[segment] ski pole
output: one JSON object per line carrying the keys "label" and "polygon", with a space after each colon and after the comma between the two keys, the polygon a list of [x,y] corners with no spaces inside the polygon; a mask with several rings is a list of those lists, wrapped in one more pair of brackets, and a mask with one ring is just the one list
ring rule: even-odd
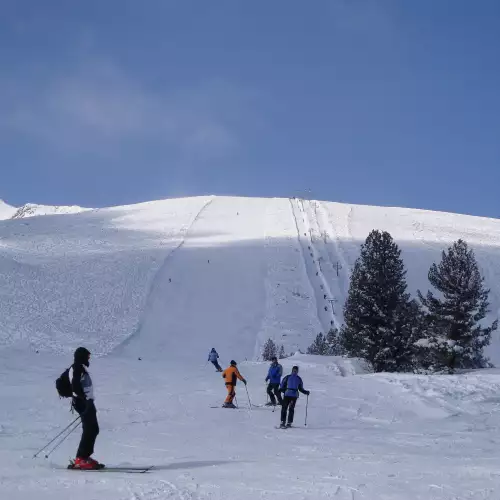
{"label": "ski pole", "polygon": [[77,422],[74,426],[49,452],[45,454],[45,458],[47,458],[64,442],[79,426],[80,422]]}
{"label": "ski pole", "polygon": [[245,387],[248,399],[249,405],[250,410],[251,408],[251,402],[247,386],[245,383]]}
{"label": "ski pole", "polygon": [[309,395],[307,395],[306,398],[306,407],[305,420],[305,424],[303,425],[307,426],[307,419],[308,409],[308,405]]}
{"label": "ski pole", "polygon": [[36,458],[41,452],[47,448],[60,436],[67,430],[79,419],[80,419],[80,416],[78,416],[66,427],[57,435],[47,444],[42,448],[34,454],[33,458]]}

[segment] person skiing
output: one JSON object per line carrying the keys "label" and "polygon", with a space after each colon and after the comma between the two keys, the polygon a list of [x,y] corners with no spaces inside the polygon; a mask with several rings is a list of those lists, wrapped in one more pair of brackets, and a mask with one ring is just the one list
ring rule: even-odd
{"label": "person skiing", "polygon": [[75,350],[74,357],[74,362],[69,371],[69,379],[71,383],[73,393],[72,404],[73,408],[77,411],[81,418],[82,426],[82,434],[81,439],[73,466],[76,469],[97,469],[104,466],[90,456],[94,453],[94,446],[99,430],[94,399],[93,383],[87,368],[89,367],[91,353],[85,347],[80,347]]}
{"label": "person skiing", "polygon": [[[303,382],[301,378],[298,374],[299,368],[298,366],[293,366],[292,373],[283,378],[280,389],[284,394],[281,413],[281,423],[280,428],[291,427],[293,422],[295,406],[300,392],[309,396],[310,391],[303,389]],[[287,418],[287,410],[288,412],[288,421]]]}
{"label": "person skiing", "polygon": [[222,372],[222,369],[217,360],[218,360],[219,356],[215,348],[214,349],[213,347],[208,356],[208,361],[212,362],[212,363],[215,367],[217,372]]}
{"label": "person skiing", "polygon": [[269,395],[270,401],[267,405],[270,406],[276,406],[276,398],[279,405],[282,405],[282,400],[280,390],[280,386],[281,378],[283,371],[282,365],[278,363],[278,359],[275,355],[272,359],[272,362],[269,368],[267,376],[265,380],[267,382],[269,381],[267,388],[267,394]]}
{"label": "person skiing", "polygon": [[232,360],[230,362],[230,366],[221,374],[224,379],[228,394],[223,405],[221,405],[225,408],[237,408],[233,403],[233,399],[235,398],[235,387],[238,379],[242,381],[246,386],[247,382],[246,379],[241,375],[237,367],[236,361]]}

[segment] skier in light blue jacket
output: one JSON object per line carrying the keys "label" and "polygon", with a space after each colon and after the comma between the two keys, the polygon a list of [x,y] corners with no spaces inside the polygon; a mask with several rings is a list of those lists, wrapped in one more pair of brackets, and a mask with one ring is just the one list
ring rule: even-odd
{"label": "skier in light blue jacket", "polygon": [[212,362],[212,363],[215,367],[217,372],[222,372],[222,369],[218,362],[219,355],[215,349],[213,347],[208,356],[208,361]]}

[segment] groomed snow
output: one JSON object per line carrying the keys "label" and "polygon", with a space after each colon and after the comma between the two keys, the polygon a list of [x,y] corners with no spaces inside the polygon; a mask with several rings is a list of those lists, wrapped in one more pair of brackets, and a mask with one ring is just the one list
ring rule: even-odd
{"label": "groomed snow", "polygon": [[[286,371],[298,363],[307,388],[311,390],[307,429],[304,425],[306,397],[301,397],[296,411],[296,429],[278,431],[279,416],[268,408],[226,410],[209,406],[222,404],[225,394],[222,377],[204,362],[211,347],[217,347],[224,366],[234,357],[248,380],[253,403],[264,404],[267,364],[258,361],[261,345],[271,336],[289,352],[307,347],[318,332],[341,323],[350,270],[370,229],[388,229],[404,252],[410,291],[427,290],[427,269],[456,238],[465,238],[474,249],[491,292],[491,322],[499,310],[500,228],[499,220],[405,209],[370,207],[291,199],[256,199],[207,196],[154,202],[54,216],[44,215],[0,222],[0,498],[37,500],[240,499],[459,500],[497,499],[500,488],[498,445],[500,372],[495,369],[448,376],[370,374],[360,361],[297,354],[283,362]],[[71,472],[62,469],[75,452],[79,435],[73,435],[48,459],[31,456],[73,418],[55,392],[54,380],[71,361],[72,350],[81,344],[90,348],[101,430],[95,456],[107,464],[156,465],[156,470],[146,475]],[[489,351],[493,361],[500,361],[499,342],[496,336]],[[248,407],[245,389],[239,384],[237,391],[240,408]]]}
{"label": "groomed snow", "polygon": [[[295,428],[283,431],[274,428],[279,424],[278,410],[260,407],[249,410],[244,386],[237,385],[238,411],[209,407],[221,404],[226,393],[222,379],[211,366],[204,367],[203,359],[189,364],[177,362],[166,352],[163,360],[127,359],[114,355],[93,360],[91,367],[97,391],[96,400],[101,430],[94,455],[108,465],[155,465],[157,469],[145,475],[117,473],[84,473],[64,470],[69,457],[73,457],[79,438],[78,431],[48,458],[31,456],[73,419],[66,403],[54,396],[53,380],[70,360],[52,355],[1,351],[0,356],[1,397],[0,418],[0,497],[11,500],[101,500],[167,499],[180,500],[253,500],[257,498],[304,500],[335,498],[346,500],[442,500],[497,499],[500,488],[497,429],[500,423],[500,375],[497,369],[454,376],[372,375],[346,360],[299,355],[283,361],[286,374],[297,363],[310,393],[307,428],[304,424],[306,398],[301,396],[296,409]],[[266,403],[264,379],[268,364],[242,361],[239,368],[247,379],[252,404]],[[224,367],[229,353],[224,352]]]}

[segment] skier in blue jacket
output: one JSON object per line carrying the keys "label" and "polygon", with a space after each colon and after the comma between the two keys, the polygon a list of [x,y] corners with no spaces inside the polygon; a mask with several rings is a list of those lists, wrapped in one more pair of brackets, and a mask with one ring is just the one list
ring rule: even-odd
{"label": "skier in blue jacket", "polygon": [[222,372],[222,369],[217,360],[218,360],[219,356],[215,348],[214,349],[213,347],[208,356],[208,361],[212,362],[218,372]]}
{"label": "skier in blue jacket", "polygon": [[267,392],[271,401],[266,405],[271,406],[276,406],[276,399],[278,400],[278,404],[282,406],[282,400],[280,392],[280,384],[283,371],[282,365],[278,363],[277,357],[273,357],[272,362],[269,368],[267,376],[265,380],[267,383],[268,381]]}
{"label": "skier in blue jacket", "polygon": [[[281,415],[281,428],[292,427],[295,407],[300,392],[309,396],[310,392],[303,388],[303,382],[301,378],[298,374],[299,369],[298,366],[293,366],[292,373],[284,377],[283,382],[282,380],[280,389],[284,394]],[[287,409],[288,411],[288,422],[287,419]]]}

